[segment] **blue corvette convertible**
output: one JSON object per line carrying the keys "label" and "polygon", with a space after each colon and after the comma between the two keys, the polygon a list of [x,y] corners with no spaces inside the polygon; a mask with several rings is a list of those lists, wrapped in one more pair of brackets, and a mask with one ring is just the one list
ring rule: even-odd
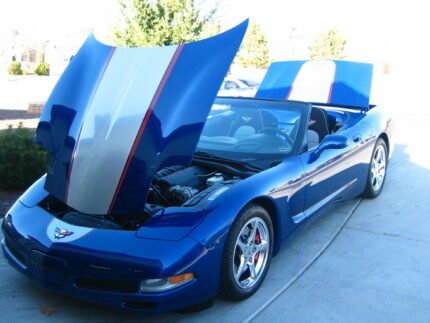
{"label": "blue corvette convertible", "polygon": [[125,309],[152,312],[177,310],[210,300],[217,295],[234,300],[244,299],[256,292],[263,282],[273,256],[277,255],[283,241],[302,225],[331,206],[360,194],[370,198],[378,196],[383,188],[388,160],[392,152],[391,123],[380,108],[369,104],[372,65],[340,61],[309,61],[279,62],[272,64],[255,98],[214,98],[247,28],[245,22],[228,32],[200,42],[162,48],[117,48],[104,45],[90,36],[68,67],[50,96],[36,132],[36,141],[51,154],[48,173],[25,192],[6,215],[2,226],[4,255],[11,265],[30,278],[50,289],[83,299]]}

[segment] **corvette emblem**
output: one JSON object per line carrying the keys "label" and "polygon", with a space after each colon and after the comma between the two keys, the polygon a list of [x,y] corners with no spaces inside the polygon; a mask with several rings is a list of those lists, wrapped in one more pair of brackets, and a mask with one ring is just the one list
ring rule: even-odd
{"label": "corvette emblem", "polygon": [[69,231],[66,229],[61,229],[57,227],[56,226],[55,233],[55,239],[59,239],[64,238],[73,234],[74,232]]}

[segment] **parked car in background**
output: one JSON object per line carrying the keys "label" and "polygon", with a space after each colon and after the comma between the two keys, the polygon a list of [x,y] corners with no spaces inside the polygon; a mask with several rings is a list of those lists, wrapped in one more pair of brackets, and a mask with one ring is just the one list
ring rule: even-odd
{"label": "parked car in background", "polygon": [[219,96],[227,96],[250,97],[254,97],[257,91],[258,87],[255,85],[250,86],[249,84],[258,84],[257,82],[245,79],[241,79],[230,76],[227,76],[224,80],[218,93]]}
{"label": "parked car in background", "polygon": [[257,88],[259,87],[260,83],[252,79],[243,78],[239,78],[240,81],[248,86],[248,87]]}

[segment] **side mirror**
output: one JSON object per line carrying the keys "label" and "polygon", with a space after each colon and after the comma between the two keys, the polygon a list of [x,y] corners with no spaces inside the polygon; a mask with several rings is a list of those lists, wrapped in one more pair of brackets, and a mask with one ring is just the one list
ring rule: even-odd
{"label": "side mirror", "polygon": [[322,141],[315,149],[311,154],[309,160],[310,163],[316,160],[324,150],[333,149],[342,149],[348,146],[348,139],[346,136],[340,135],[326,135]]}

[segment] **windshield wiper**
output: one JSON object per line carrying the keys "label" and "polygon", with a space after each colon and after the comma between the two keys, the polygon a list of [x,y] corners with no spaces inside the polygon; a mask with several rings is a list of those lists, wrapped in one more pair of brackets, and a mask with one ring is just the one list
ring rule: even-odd
{"label": "windshield wiper", "polygon": [[196,157],[201,158],[207,160],[212,160],[212,161],[225,163],[230,165],[239,166],[248,170],[257,171],[261,171],[264,169],[248,162],[232,159],[227,158],[218,156],[202,151],[196,151],[194,155]]}

